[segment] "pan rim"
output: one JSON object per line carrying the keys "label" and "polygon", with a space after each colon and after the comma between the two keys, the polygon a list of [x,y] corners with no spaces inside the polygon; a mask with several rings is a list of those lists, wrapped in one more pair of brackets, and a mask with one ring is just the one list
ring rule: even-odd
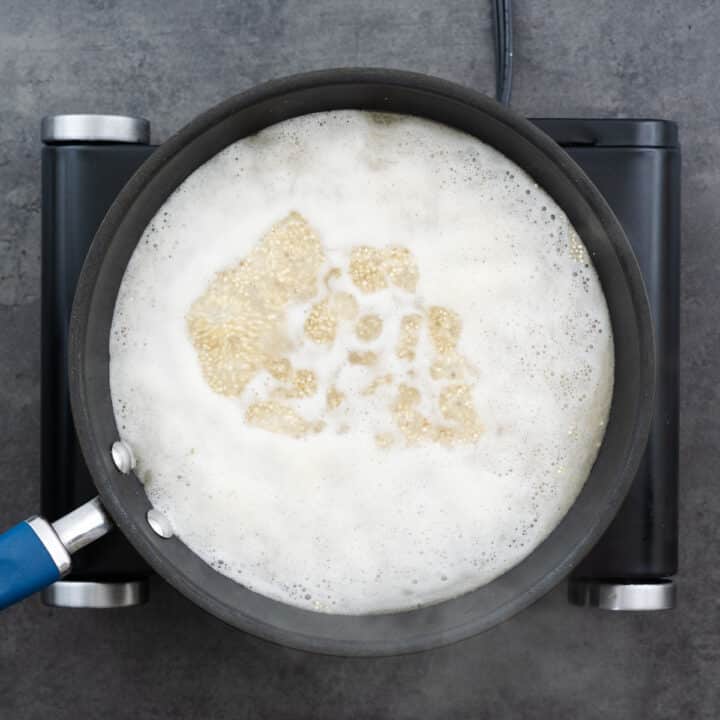
{"label": "pan rim", "polygon": [[[228,623],[269,640],[300,649],[339,655],[384,655],[411,652],[459,641],[504,621],[548,592],[578,563],[607,528],[629,488],[642,457],[651,422],[654,388],[654,346],[649,306],[640,271],[625,234],[604,198],[574,161],[554,141],[529,122],[481,94],[445,80],[404,71],[375,68],[341,68],[294,75],[265,83],[228,99],[197,117],[159,147],[133,176],[115,200],[97,232],[80,275],[71,316],[69,355],[71,404],[81,446],[103,502],[123,532],[155,570],[191,600]],[[603,515],[568,551],[564,560],[522,593],[496,610],[490,619],[471,618],[451,627],[441,627],[403,637],[361,642],[356,639],[322,637],[278,627],[258,617],[231,608],[182,575],[172,575],[153,541],[141,533],[138,520],[130,515],[112,488],[116,479],[109,477],[107,465],[99,461],[84,367],[89,312],[102,261],[125,216],[128,207],[137,202],[152,179],[190,143],[243,109],[302,90],[351,84],[389,86],[428,93],[439,100],[452,100],[490,115],[536,147],[575,186],[600,223],[622,267],[636,314],[643,370],[631,445]],[[406,616],[407,612],[382,614],[387,617]],[[370,618],[382,616],[340,616],[335,618]],[[454,601],[449,600],[428,608],[438,608]]]}

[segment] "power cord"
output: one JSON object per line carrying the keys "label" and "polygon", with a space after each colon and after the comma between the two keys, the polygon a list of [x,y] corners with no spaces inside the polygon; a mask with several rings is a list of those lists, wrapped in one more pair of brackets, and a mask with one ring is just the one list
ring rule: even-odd
{"label": "power cord", "polygon": [[493,0],[494,10],[494,18],[496,73],[496,100],[505,105],[509,105],[511,96],[512,82],[513,39],[512,24],[511,0]]}

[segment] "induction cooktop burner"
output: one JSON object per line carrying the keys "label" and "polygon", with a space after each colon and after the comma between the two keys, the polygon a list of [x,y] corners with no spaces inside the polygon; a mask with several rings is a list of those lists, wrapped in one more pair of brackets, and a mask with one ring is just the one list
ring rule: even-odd
{"label": "induction cooktop burner", "polygon": [[[674,606],[675,588],[672,577],[677,572],[678,343],[680,232],[680,152],[676,125],[661,120],[601,119],[535,119],[535,123],[566,149],[599,188],[622,224],[638,258],[648,291],[656,336],[657,360],[655,415],[644,459],[625,503],[604,536],[571,576],[568,595],[571,603],[615,610],[657,610]],[[153,152],[148,121],[122,116],[92,115],[59,115],[43,119],[42,182],[42,512],[52,522],[97,494],[77,442],[70,410],[67,371],[67,336],[72,299],[83,260],[95,232],[112,201],[135,170]],[[148,566],[119,532],[113,532],[74,555],[72,573],[43,591],[46,604],[69,607],[117,607],[137,604],[147,599]]]}

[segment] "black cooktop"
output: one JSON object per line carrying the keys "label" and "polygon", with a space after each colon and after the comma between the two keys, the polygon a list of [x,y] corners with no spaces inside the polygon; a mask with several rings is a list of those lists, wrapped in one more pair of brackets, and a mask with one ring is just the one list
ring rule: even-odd
{"label": "black cooktop", "polygon": [[[663,609],[675,603],[672,576],[677,572],[678,346],[680,224],[680,152],[676,125],[661,120],[567,119],[535,119],[535,123],[568,151],[601,191],[622,224],[638,258],[648,291],[656,336],[657,360],[655,415],[644,459],[625,503],[602,539],[573,573],[568,589],[571,602],[621,610]],[[64,122],[65,115],[44,123],[42,167],[42,512],[51,522],[97,494],[76,440],[69,404],[67,372],[67,330],[75,284],[89,244],[108,207],[137,167],[156,149],[145,138],[147,126],[130,124],[140,132],[113,134],[113,124],[106,125],[101,133],[83,134],[87,128],[103,126],[96,117],[89,123]],[[146,598],[145,581],[151,570],[118,531],[81,550],[73,559],[73,573],[43,592],[44,601],[57,606],[102,607],[134,604]]]}

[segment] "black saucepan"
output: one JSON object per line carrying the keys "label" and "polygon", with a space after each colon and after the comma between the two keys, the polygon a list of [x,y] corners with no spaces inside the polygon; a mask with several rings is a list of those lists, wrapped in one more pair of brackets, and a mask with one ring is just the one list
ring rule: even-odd
{"label": "black saucepan", "polygon": [[[201,115],[165,143],[142,165],[114,202],[97,233],[82,270],[72,311],[69,366],[72,406],[79,439],[103,506],[123,533],[161,576],[194,602],[227,623],[264,638],[296,648],[343,655],[380,655],[420,650],[466,638],[510,617],[557,584],[590,549],[614,516],[634,476],[646,442],[653,402],[654,347],[648,303],[637,263],[623,231],[602,196],[567,154],[535,126],[487,97],[448,82],[416,74],[389,70],[341,69],[299,75],[271,82],[236,96]],[[209,567],[176,537],[163,538],[150,528],[146,516],[150,506],[138,478],[118,471],[109,451],[118,438],[109,389],[109,336],[116,296],[127,264],[146,225],[169,196],[188,175],[228,145],[273,124],[295,116],[334,109],[361,109],[418,115],[460,129],[493,146],[534,177],[567,214],[589,250],[608,303],[615,343],[614,395],[605,437],[585,487],[560,524],[526,559],[494,581],[460,597],[425,608],[395,613],[359,616],[330,615],[295,608],[250,591]],[[29,521],[40,540],[47,529]],[[62,541],[63,528],[48,526]]]}

